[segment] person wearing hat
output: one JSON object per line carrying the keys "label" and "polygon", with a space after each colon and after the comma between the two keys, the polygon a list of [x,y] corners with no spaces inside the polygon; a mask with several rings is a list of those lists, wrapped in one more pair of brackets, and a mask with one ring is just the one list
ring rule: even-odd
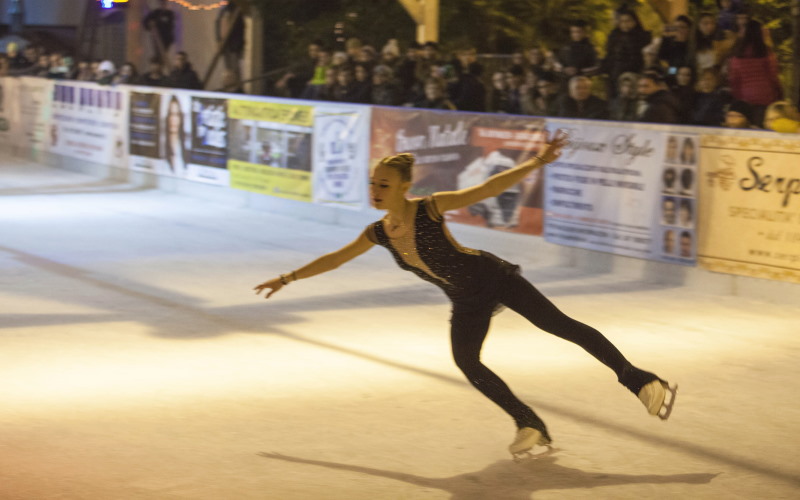
{"label": "person wearing hat", "polygon": [[800,133],[800,112],[788,101],[775,101],[767,107],[763,124],[766,129],[784,133]]}
{"label": "person wearing hat", "polygon": [[728,106],[725,115],[723,126],[728,128],[749,129],[759,129],[756,125],[753,124],[753,111],[751,106],[746,102],[739,100],[733,100]]}

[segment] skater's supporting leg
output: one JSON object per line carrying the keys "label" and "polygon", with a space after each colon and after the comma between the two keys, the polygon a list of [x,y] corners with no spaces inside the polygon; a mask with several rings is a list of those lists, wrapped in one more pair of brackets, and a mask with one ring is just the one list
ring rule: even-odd
{"label": "skater's supporting leg", "polygon": [[451,319],[451,343],[455,362],[473,386],[508,413],[515,421],[518,428],[531,427],[540,430],[545,437],[550,440],[545,425],[532,409],[519,400],[502,380],[480,361],[480,351],[488,331],[491,315],[491,309],[477,311],[473,309],[454,307],[453,315]]}

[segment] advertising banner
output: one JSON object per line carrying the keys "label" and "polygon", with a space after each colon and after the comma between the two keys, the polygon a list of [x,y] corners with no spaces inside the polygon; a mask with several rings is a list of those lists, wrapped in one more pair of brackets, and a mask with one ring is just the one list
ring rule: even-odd
{"label": "advertising banner", "polygon": [[192,96],[191,101],[191,148],[188,154],[188,168],[187,177],[192,180],[220,185],[228,185],[229,175],[227,168],[228,135],[227,112],[227,100],[209,97]]}
{"label": "advertising banner", "polygon": [[228,146],[228,169],[230,173],[230,187],[283,198],[309,202],[313,201],[312,178],[311,140],[314,122],[314,106],[271,102],[230,100],[228,104],[230,135]]}
{"label": "advertising banner", "polygon": [[129,165],[131,169],[149,171],[163,175],[183,178],[188,177],[191,148],[191,94],[183,91],[149,92],[132,91],[130,101],[130,154]]}
{"label": "advertising banner", "polygon": [[700,218],[702,229],[699,251],[699,262],[702,267],[714,271],[800,283],[800,168],[800,139],[788,139],[784,136],[764,138],[714,135],[702,135],[701,154],[702,162],[700,190]]}
{"label": "advertising banner", "polygon": [[550,121],[551,129],[563,128],[571,135],[560,159],[546,167],[545,224],[545,238],[550,242],[646,259],[694,265],[696,252],[696,207],[697,137],[689,133],[683,134],[655,130],[628,124],[623,127],[567,121]]}
{"label": "advertising banner", "polygon": [[[544,140],[544,121],[538,118],[444,112],[416,109],[375,108],[372,112],[372,130],[371,165],[386,156],[403,152],[414,153],[416,161],[411,196],[426,196],[438,191],[458,190],[480,184],[492,175],[508,169],[537,153]],[[542,177],[540,172],[533,172],[526,180],[495,197],[486,199],[469,207],[446,213],[447,220],[509,231],[541,235],[542,225]]]}
{"label": "advertising banner", "polygon": [[54,84],[50,133],[50,148],[52,152],[97,163],[121,167],[127,167],[127,91],[91,83],[78,83],[58,81]]}
{"label": "advertising banner", "polygon": [[24,149],[34,153],[38,152],[47,151],[52,140],[50,136],[50,127],[53,80],[29,77],[19,78],[17,95],[19,99],[19,117],[20,133],[16,135],[17,144]]}
{"label": "advertising banner", "polygon": [[19,132],[19,121],[18,114],[19,110],[18,85],[18,79],[5,77],[0,77],[0,146],[9,146],[17,144],[17,135]]}
{"label": "advertising banner", "polygon": [[370,117],[370,107],[361,107],[324,105],[315,108],[313,140],[313,190],[315,203],[359,209],[366,207],[368,180]]}

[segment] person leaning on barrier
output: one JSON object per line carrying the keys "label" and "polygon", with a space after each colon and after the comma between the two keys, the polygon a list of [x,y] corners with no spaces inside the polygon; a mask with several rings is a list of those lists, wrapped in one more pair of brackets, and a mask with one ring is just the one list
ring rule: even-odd
{"label": "person leaning on barrier", "polygon": [[638,115],[638,121],[649,123],[656,123],[677,124],[681,122],[681,115],[680,104],[674,96],[666,90],[663,77],[657,72],[649,70],[639,77],[637,85],[639,96],[644,102],[646,106]]}
{"label": "person leaning on barrier", "polygon": [[556,116],[567,118],[598,119],[608,119],[608,102],[592,94],[592,83],[591,79],[585,76],[574,76],[569,81],[569,93],[562,96],[559,102],[558,115]]}

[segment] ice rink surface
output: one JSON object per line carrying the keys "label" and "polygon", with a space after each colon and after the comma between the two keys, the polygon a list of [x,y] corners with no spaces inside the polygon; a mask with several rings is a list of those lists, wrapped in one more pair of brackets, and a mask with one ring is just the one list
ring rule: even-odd
{"label": "ice rink surface", "polygon": [[505,451],[515,432],[511,419],[466,383],[449,357],[449,304],[438,289],[397,268],[386,250],[378,247],[333,272],[291,285],[266,302],[251,291],[261,281],[292,269],[357,237],[359,228],[324,225],[6,159],[0,161],[0,497],[4,499],[345,499],[800,499],[800,286],[784,305],[698,292],[695,288],[649,284],[607,273],[594,273],[543,263],[525,244],[510,254],[492,247],[492,232],[451,227],[464,244],[492,251],[524,265],[525,275],[567,313],[603,331],[634,363],[680,385],[678,402],[668,422],[647,415],[640,402],[617,383],[613,373],[574,345],[541,332],[510,311],[495,317],[482,359],[546,420],[558,451],[553,456],[517,465]]}

